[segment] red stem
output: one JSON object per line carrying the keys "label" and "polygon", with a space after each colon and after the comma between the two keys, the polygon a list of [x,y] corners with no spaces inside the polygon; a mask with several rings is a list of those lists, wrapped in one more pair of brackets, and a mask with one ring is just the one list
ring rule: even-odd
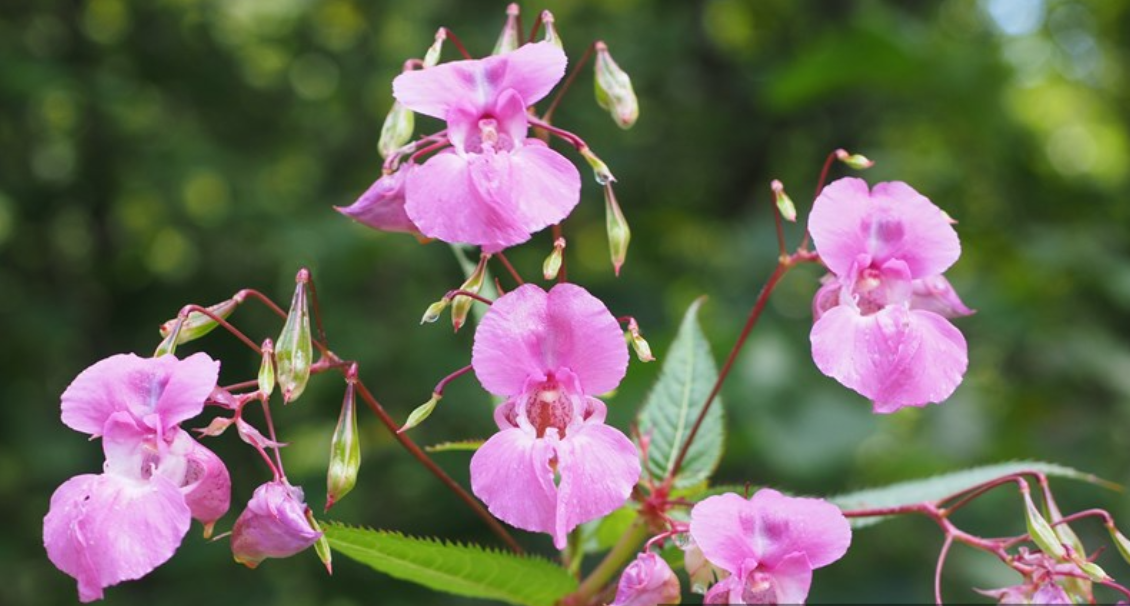
{"label": "red stem", "polygon": [[525,284],[525,282],[501,250],[494,254],[504,266],[517,283],[519,285]]}
{"label": "red stem", "polygon": [[[558,283],[565,283],[567,280],[566,276],[567,274],[567,261],[563,253],[557,280]],[[552,233],[555,244],[559,240],[563,238],[563,229],[559,223],[552,226]]]}
{"label": "red stem", "polygon": [[541,118],[548,124],[551,120],[553,114],[567,90],[569,89],[580,71],[590,59],[596,44],[596,41],[587,46],[584,54],[574,67],[562,86],[552,100],[550,105]]}
{"label": "red stem", "polygon": [[456,36],[454,32],[448,28],[444,27],[443,29],[446,36],[456,47],[463,57],[468,60],[472,59],[472,56],[470,55],[460,39]]}
{"label": "red stem", "polygon": [[490,305],[494,302],[474,292],[456,289],[450,291],[445,294],[444,298],[452,300],[457,296],[464,296],[486,304]]}
{"label": "red stem", "polygon": [[433,390],[433,394],[442,396],[447,384],[459,377],[473,370],[473,366],[469,365],[455,371],[447,376],[437,383]]}

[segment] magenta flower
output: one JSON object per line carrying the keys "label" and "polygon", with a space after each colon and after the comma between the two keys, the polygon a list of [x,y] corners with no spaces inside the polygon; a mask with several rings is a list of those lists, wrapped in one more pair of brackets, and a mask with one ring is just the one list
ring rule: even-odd
{"label": "magenta flower", "polygon": [[62,396],[62,421],[80,432],[102,437],[105,462],[103,474],[84,474],[70,479],[54,492],[44,523],[44,542],[49,558],[59,569],[77,579],[80,599],[85,602],[103,598],[103,588],[146,575],[173,555],[187,532],[192,517],[204,522],[208,533],[212,523],[227,511],[230,495],[230,477],[218,457],[190,437],[178,424],[200,413],[217,380],[219,364],[201,353],[179,361],[172,356],[150,359],[129,355],[111,356],[80,373]]}
{"label": "magenta flower", "polygon": [[246,508],[237,519],[232,531],[231,546],[235,560],[253,569],[266,558],[282,558],[291,556],[313,545],[323,533],[312,528],[306,516],[307,508],[301,488],[292,486],[284,480],[267,482],[256,489]]}
{"label": "magenta flower", "polygon": [[558,550],[565,546],[567,534],[579,524],[607,514],[624,504],[641,473],[637,450],[623,433],[604,424],[606,409],[601,401],[590,396],[615,389],[625,374],[628,359],[625,341],[618,325],[603,303],[575,284],[558,284],[549,293],[529,283],[499,298],[485,315],[475,335],[472,365],[483,387],[493,394],[509,398],[495,410],[494,418],[500,430],[478,449],[471,461],[471,488],[496,517],[525,530],[551,533]]}
{"label": "magenta flower", "polygon": [[708,590],[704,603],[719,604],[797,604],[805,602],[811,582],[812,571],[836,561],[845,554],[851,540],[850,526],[838,508],[822,499],[788,497],[772,489],[761,489],[748,500],[732,493],[707,498],[696,505],[691,512],[690,534],[708,561],[730,574]]}
{"label": "magenta flower", "polygon": [[447,121],[447,136],[453,147],[435,155],[407,176],[405,209],[409,218],[425,236],[453,243],[480,245],[490,253],[526,241],[532,233],[563,220],[580,200],[580,177],[575,165],[537,139],[529,138],[526,108],[546,96],[564,74],[566,58],[562,50],[546,42],[526,45],[512,52],[483,59],[451,62],[422,70],[403,73],[393,81],[395,98],[408,109]]}
{"label": "magenta flower", "polygon": [[820,371],[872,400],[875,413],[891,413],[905,406],[921,406],[946,400],[960,383],[967,366],[967,347],[964,337],[946,318],[971,314],[941,274],[956,261],[961,252],[958,238],[946,214],[903,182],[878,183],[871,191],[861,179],[843,178],[827,186],[815,201],[808,225],[821,260],[834,275],[818,292],[814,300],[815,323],[811,333],[813,358]]}
{"label": "magenta flower", "polygon": [[391,232],[401,232],[419,235],[419,230],[409,217],[405,209],[405,183],[407,175],[414,168],[414,164],[405,164],[399,170],[381,177],[353,204],[347,207],[334,207],[341,213],[369,227],[379,230]]}
{"label": "magenta flower", "polygon": [[681,593],[678,579],[668,564],[659,556],[650,552],[643,552],[622,572],[614,602],[609,606],[655,606],[659,604],[674,604],[680,601]]}

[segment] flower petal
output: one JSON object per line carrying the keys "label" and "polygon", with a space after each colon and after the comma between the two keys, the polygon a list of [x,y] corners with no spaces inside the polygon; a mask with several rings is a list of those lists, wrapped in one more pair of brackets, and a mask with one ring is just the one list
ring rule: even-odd
{"label": "flower petal", "polygon": [[374,182],[358,200],[348,207],[334,207],[337,211],[373,229],[390,232],[419,233],[418,229],[409,217],[405,209],[405,181],[407,175],[415,165],[406,163],[400,170],[388,175],[384,175]]}
{"label": "flower petal", "polygon": [[537,139],[527,139],[526,144],[511,155],[512,171],[512,196],[516,220],[526,232],[531,234],[564,220],[579,203],[581,186],[580,175],[576,166],[562,155],[546,146]]}
{"label": "flower petal", "polygon": [[734,493],[726,493],[701,500],[691,511],[690,533],[708,561],[731,574],[739,574],[742,564],[752,559],[756,561],[759,555],[750,540],[754,532],[754,522],[748,513],[749,505],[747,500]]}
{"label": "flower petal", "polygon": [[961,381],[967,366],[967,346],[961,333],[941,316],[927,311],[908,310],[901,306],[891,306],[869,316],[863,316],[848,306],[841,305],[826,312],[814,325],[811,334],[813,359],[820,370],[846,386],[873,400],[875,413],[892,413],[904,406],[921,406],[942,401],[949,397]]}
{"label": "flower petal", "polygon": [[485,503],[492,514],[511,525],[528,531],[554,533],[557,502],[557,490],[550,461],[553,456],[553,447],[550,440],[536,438],[519,429],[507,429],[497,433],[485,442],[473,455],[470,466],[470,477],[473,493]]}
{"label": "flower petal", "polygon": [[470,102],[482,112],[487,111],[499,94],[508,89],[513,89],[521,96],[526,105],[532,105],[547,95],[564,75],[567,59],[563,51],[550,43],[543,42],[525,45],[512,52],[477,60],[467,60],[444,63],[431,68],[403,73],[393,81],[394,96],[407,108],[429,116],[446,119],[448,110],[459,102]]}
{"label": "flower petal", "polygon": [[203,353],[197,353],[175,363],[153,411],[159,414],[166,430],[198,415],[203,411],[205,401],[217,385],[220,363]]}
{"label": "flower petal", "polygon": [[[761,566],[771,570],[779,569],[790,555],[795,552],[806,555],[806,566],[818,569],[839,559],[846,553],[851,541],[850,525],[839,508],[823,499],[785,496],[775,490],[766,488],[760,490],[749,500],[747,514],[757,521],[753,526],[752,540]],[[782,598],[782,603],[793,602]]]}
{"label": "flower petal", "polygon": [[598,422],[590,422],[565,437],[557,446],[558,469],[560,481],[554,536],[555,548],[564,549],[568,535],[577,525],[611,513],[626,502],[641,473],[639,455],[633,443],[621,431]]}
{"label": "flower petal", "polygon": [[679,602],[681,593],[678,579],[668,564],[655,553],[645,552],[639,554],[635,560],[625,568],[620,578],[615,599],[610,606],[654,606],[658,604],[673,604]]}
{"label": "flower petal", "polygon": [[502,296],[491,305],[476,331],[472,353],[472,366],[483,388],[494,395],[507,396],[521,394],[529,377],[544,379],[548,370],[545,349],[549,343],[546,334],[548,322],[548,294],[536,285],[526,284]]}
{"label": "flower petal", "polygon": [[451,243],[463,243],[493,248],[497,250],[523,242],[531,236],[521,225],[511,199],[512,173],[509,153],[494,154],[489,160],[481,154],[471,154],[466,158],[452,151],[436,154],[407,177],[405,212],[425,236]]}
{"label": "flower petal", "polygon": [[782,559],[768,574],[772,577],[776,595],[776,604],[801,604],[805,603],[811,584],[813,567],[804,553],[797,552],[789,555]]}
{"label": "flower petal", "polygon": [[266,558],[282,558],[291,556],[313,545],[322,533],[313,529],[306,517],[306,506],[302,489],[294,487],[283,481],[274,481],[263,484],[257,488],[247,506],[237,519],[232,530],[231,546],[235,560],[253,569]]}
{"label": "flower petal", "polygon": [[84,602],[102,599],[104,588],[126,580],[139,579],[169,559],[179,546],[190,525],[190,513],[179,490],[163,477],[155,476],[151,481],[141,482],[109,474],[87,474],[72,478],[59,487],[52,496],[49,511],[44,519],[44,542],[49,558],[58,568],[78,580],[80,599]]}
{"label": "flower petal", "polygon": [[179,430],[171,448],[186,459],[186,467],[180,487],[193,518],[205,524],[207,536],[212,524],[225,514],[230,507],[231,493],[231,483],[230,476],[222,460],[212,451],[195,440],[186,432]]}
{"label": "flower petal", "polygon": [[975,312],[964,304],[947,279],[942,275],[936,275],[912,281],[912,293],[911,308],[921,310],[934,312],[945,318],[953,318],[971,315]]}
{"label": "flower petal", "polygon": [[869,254],[877,267],[892,259],[900,259],[908,264],[913,279],[941,273],[956,261],[960,254],[960,244],[956,233],[944,213],[926,198],[904,183],[898,182],[879,183],[869,192],[866,182],[857,178],[843,178],[826,186],[814,203],[808,227],[823,262],[837,275],[844,275],[860,254]]}

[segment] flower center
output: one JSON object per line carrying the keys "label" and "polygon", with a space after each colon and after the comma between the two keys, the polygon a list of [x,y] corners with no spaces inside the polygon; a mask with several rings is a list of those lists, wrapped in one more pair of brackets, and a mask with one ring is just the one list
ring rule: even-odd
{"label": "flower center", "polygon": [[502,130],[500,133],[498,120],[492,117],[483,117],[478,122],[478,131],[470,133],[465,144],[465,150],[470,153],[483,154],[490,154],[498,152],[508,152],[514,149],[514,144],[512,138]]}
{"label": "flower center", "polygon": [[564,392],[561,385],[552,377],[531,394],[526,405],[526,412],[527,418],[536,431],[537,437],[542,438],[549,428],[554,428],[560,438],[564,438],[567,427],[574,414],[572,398]]}
{"label": "flower center", "polygon": [[746,604],[778,604],[778,599],[775,584],[771,576],[762,572],[755,570],[746,577],[746,581],[742,591],[742,601]]}

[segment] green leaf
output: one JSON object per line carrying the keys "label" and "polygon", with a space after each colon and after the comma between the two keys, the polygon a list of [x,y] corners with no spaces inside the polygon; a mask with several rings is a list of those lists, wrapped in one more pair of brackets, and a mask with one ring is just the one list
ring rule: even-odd
{"label": "green leaf", "polygon": [[582,532],[581,537],[582,548],[585,553],[594,553],[606,551],[612,548],[627,531],[639,515],[634,503],[630,503],[605,516],[581,525]]}
{"label": "green leaf", "polygon": [[[697,315],[704,298],[699,297],[688,309],[674,341],[665,355],[660,375],[639,414],[639,427],[643,435],[650,435],[651,440],[648,454],[647,471],[654,478],[664,478],[671,470],[718,376],[717,370],[709,345],[697,321]],[[707,414],[673,484],[678,488],[691,486],[707,479],[717,466],[723,451],[723,405],[719,396]]]}
{"label": "green leaf", "polygon": [[432,539],[410,537],[395,532],[351,527],[336,523],[326,523],[323,527],[332,548],[340,553],[393,577],[419,584],[434,590],[470,597],[498,600],[524,606],[552,606],[559,599],[577,588],[577,581],[562,568],[541,558],[513,555],[476,546],[447,543]]}
{"label": "green leaf", "polygon": [[[887,486],[840,495],[829,499],[843,510],[884,508],[901,506],[928,501],[936,501],[973,488],[983,483],[1008,475],[1023,472],[1039,472],[1051,477],[1058,477],[1083,481],[1112,488],[1119,489],[1116,485],[1089,474],[1061,465],[1035,461],[1014,461],[968,469],[923,479],[892,484]],[[891,516],[876,516],[851,519],[852,527],[861,528],[875,524]]]}
{"label": "green leaf", "polygon": [[485,441],[480,439],[471,439],[459,441],[449,441],[431,445],[424,446],[425,451],[430,452],[467,451],[475,452]]}

